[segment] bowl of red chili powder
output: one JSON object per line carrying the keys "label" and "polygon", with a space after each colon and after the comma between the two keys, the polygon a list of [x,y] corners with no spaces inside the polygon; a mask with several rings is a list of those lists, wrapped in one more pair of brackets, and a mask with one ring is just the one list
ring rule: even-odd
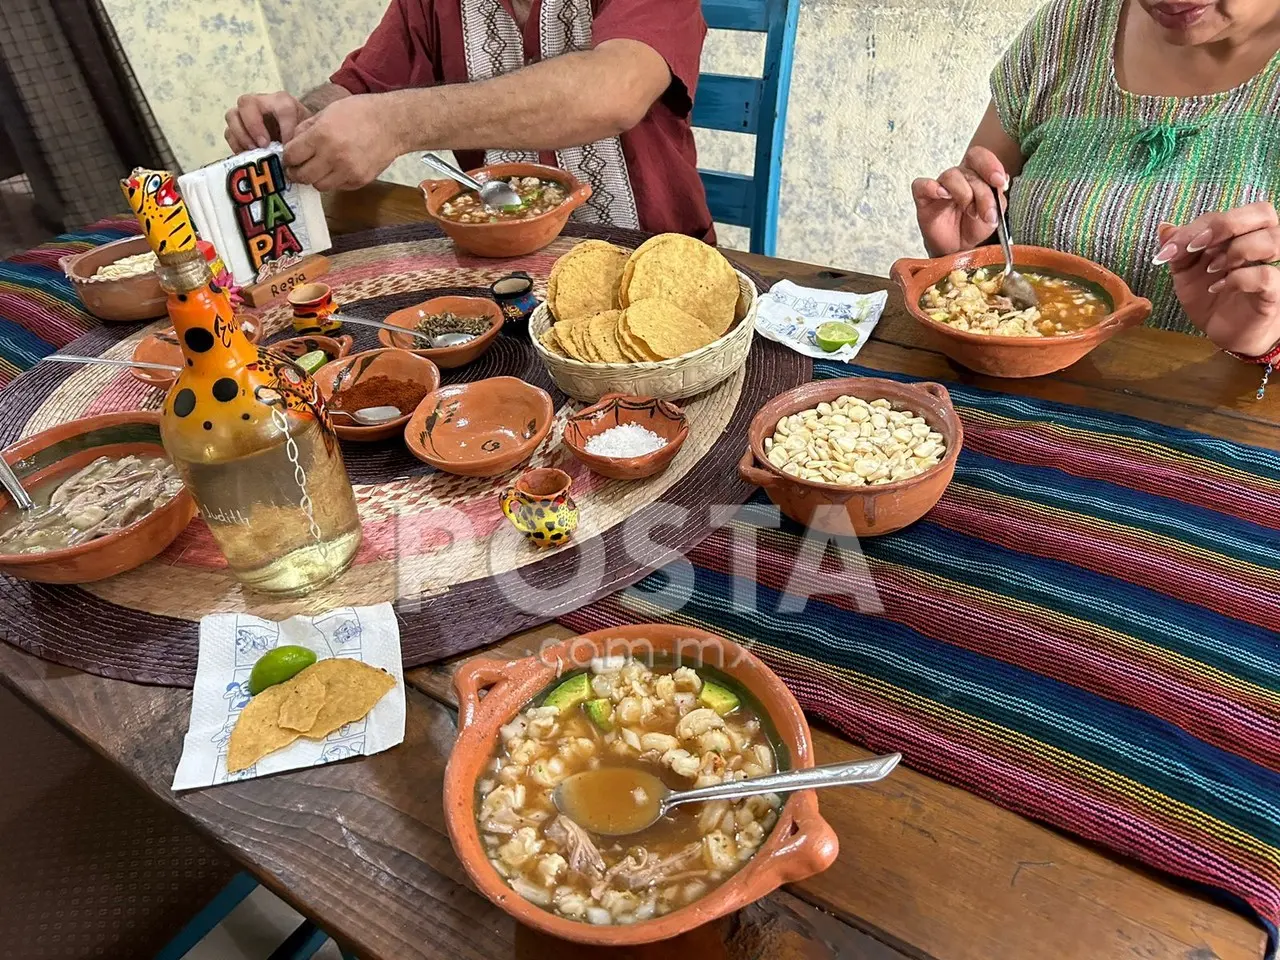
{"label": "bowl of red chili powder", "polygon": [[394,406],[402,413],[396,419],[374,426],[359,425],[349,418],[338,415],[331,417],[335,431],[340,439],[366,442],[383,440],[403,433],[405,426],[424,397],[436,389],[440,382],[440,371],[432,361],[404,350],[388,348],[362,352],[325,365],[316,372],[314,378],[330,412],[352,412],[373,407]]}

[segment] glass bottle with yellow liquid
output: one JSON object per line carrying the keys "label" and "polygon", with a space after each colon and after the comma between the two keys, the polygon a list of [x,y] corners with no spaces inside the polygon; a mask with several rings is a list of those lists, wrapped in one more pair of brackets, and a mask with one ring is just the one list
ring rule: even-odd
{"label": "glass bottle with yellow liquid", "polygon": [[166,397],[160,422],[163,442],[235,576],[252,589],[277,595],[301,595],[340,575],[352,561],[361,541],[361,529],[353,491],[323,401],[312,379],[288,359],[252,345],[235,319],[227,291],[215,283],[196,245],[196,234],[171,172],[138,169],[121,186],[160,263],[157,269],[184,358],[184,368]]}

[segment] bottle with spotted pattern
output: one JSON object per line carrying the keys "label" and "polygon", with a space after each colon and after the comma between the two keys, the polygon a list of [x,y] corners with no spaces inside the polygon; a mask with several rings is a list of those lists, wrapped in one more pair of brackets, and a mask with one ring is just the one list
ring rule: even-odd
{"label": "bottle with spotted pattern", "polygon": [[165,400],[161,422],[162,440],[234,575],[249,588],[279,596],[304,595],[341,574],[350,565],[361,542],[361,529],[353,491],[319,391],[311,378],[291,361],[251,343],[234,317],[228,292],[215,282],[196,244],[195,232],[170,172],[137,170],[121,185],[159,261],[158,276],[168,295],[167,306],[184,358],[184,367]]}

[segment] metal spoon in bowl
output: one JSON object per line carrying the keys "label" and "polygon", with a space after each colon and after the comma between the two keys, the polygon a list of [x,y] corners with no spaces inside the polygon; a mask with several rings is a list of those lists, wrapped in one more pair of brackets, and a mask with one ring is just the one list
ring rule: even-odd
{"label": "metal spoon in bowl", "polygon": [[42,359],[49,361],[93,365],[98,365],[160,370],[176,373],[181,372],[182,368],[178,366],[146,362],[64,354],[51,354]]}
{"label": "metal spoon in bowl", "polygon": [[8,463],[0,455],[0,484],[9,495],[11,499],[20,511],[28,511],[34,509],[34,502]]}
{"label": "metal spoon in bowl", "polygon": [[375,406],[349,411],[329,409],[330,415],[347,417],[362,426],[377,426],[395,420],[403,415],[400,409],[394,406]]}
{"label": "metal spoon in bowl", "polygon": [[733,799],[768,793],[786,793],[798,790],[869,783],[883,779],[894,769],[902,758],[900,752],[869,759],[796,770],[685,791],[673,792],[655,775],[634,767],[602,767],[581,772],[565,779],[553,791],[553,800],[558,810],[587,831],[606,836],[625,836],[646,829],[677,805],[721,799]]}
{"label": "metal spoon in bowl", "polygon": [[330,317],[344,323],[386,330],[398,334],[406,335],[428,341],[430,348],[437,349],[455,346],[474,340],[479,335],[459,332],[439,334],[428,334],[406,327],[360,318],[334,312]]}
{"label": "metal spoon in bowl", "polygon": [[437,172],[475,191],[485,206],[494,209],[518,208],[523,205],[523,201],[515,190],[504,180],[493,180],[482,183],[448,163],[431,154],[422,154],[421,158],[422,162]]}
{"label": "metal spoon in bowl", "polygon": [[1005,262],[1002,281],[1002,293],[1011,301],[1015,308],[1023,310],[1038,306],[1038,297],[1032,285],[1020,274],[1014,270],[1012,243],[1007,217],[1007,205],[1002,205],[1002,195],[1000,190],[993,187],[998,215],[998,235]]}

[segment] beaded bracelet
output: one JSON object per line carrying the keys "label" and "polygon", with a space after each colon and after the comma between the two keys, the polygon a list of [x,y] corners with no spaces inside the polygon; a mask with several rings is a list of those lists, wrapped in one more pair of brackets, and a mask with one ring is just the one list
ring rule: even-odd
{"label": "beaded bracelet", "polygon": [[1256,393],[1256,399],[1260,400],[1264,398],[1270,376],[1277,364],[1280,364],[1280,341],[1278,341],[1271,350],[1264,354],[1257,356],[1244,355],[1230,351],[1226,351],[1231,357],[1250,363],[1262,365],[1264,369],[1261,383]]}

